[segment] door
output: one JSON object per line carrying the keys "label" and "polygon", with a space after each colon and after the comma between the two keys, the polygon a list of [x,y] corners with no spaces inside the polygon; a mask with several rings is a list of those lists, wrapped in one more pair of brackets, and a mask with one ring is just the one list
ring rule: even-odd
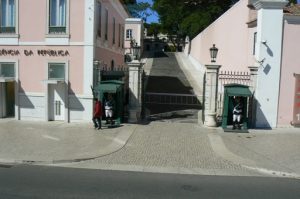
{"label": "door", "polygon": [[15,87],[14,82],[7,82],[6,85],[6,117],[14,117],[15,115]]}
{"label": "door", "polygon": [[15,113],[15,86],[14,82],[2,82],[4,83],[0,83],[0,116],[1,118],[10,117],[14,117]]}
{"label": "door", "polygon": [[49,116],[49,120],[61,121],[65,120],[65,84],[63,83],[59,83],[57,84],[50,84],[49,87],[49,112],[48,110]]}

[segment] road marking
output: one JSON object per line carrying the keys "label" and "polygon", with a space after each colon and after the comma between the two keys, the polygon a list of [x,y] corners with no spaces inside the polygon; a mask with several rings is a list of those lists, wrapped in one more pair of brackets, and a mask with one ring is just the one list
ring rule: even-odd
{"label": "road marking", "polygon": [[41,136],[47,139],[55,140],[56,141],[60,141],[60,139],[52,136],[47,135],[43,135]]}

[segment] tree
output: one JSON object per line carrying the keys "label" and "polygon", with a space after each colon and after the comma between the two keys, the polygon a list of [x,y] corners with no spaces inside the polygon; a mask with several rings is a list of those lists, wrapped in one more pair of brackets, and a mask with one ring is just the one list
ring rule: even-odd
{"label": "tree", "polygon": [[158,33],[162,32],[161,25],[162,24],[156,23],[153,23],[149,24],[145,24],[145,26],[147,29],[147,34],[150,35],[154,35],[155,39],[157,37]]}

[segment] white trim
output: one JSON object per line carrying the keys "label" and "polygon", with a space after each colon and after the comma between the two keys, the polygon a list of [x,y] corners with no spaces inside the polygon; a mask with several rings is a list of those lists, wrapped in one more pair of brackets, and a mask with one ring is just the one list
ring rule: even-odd
{"label": "white trim", "polygon": [[6,77],[0,77],[0,83],[9,82],[14,82],[15,80],[15,78],[13,77],[8,77],[10,78]]}
{"label": "white trim", "polygon": [[143,20],[139,18],[127,18],[125,21],[126,24],[143,24]]}
{"label": "white trim", "polygon": [[10,38],[6,37],[0,37],[0,45],[18,45],[19,43],[19,38],[17,37],[8,37]]}
{"label": "white trim", "polygon": [[284,15],[284,21],[285,21],[289,24],[300,24],[300,15]]}
{"label": "white trim", "polygon": [[11,34],[5,33],[0,33],[0,38],[18,38],[21,36],[18,34],[14,34],[16,33]]}
{"label": "white trim", "polygon": [[[19,46],[45,46],[48,44],[45,42],[19,42]],[[70,42],[69,41],[68,46],[84,46],[84,42]]]}
{"label": "white trim", "polygon": [[252,4],[254,5],[252,6],[254,6],[256,10],[263,9],[282,9],[287,5],[288,1],[286,0],[267,1],[263,0],[259,0]]}
{"label": "white trim", "polygon": [[91,47],[94,43],[94,23],[95,18],[94,13],[95,4],[94,0],[85,0],[85,5],[84,28],[84,44],[87,45],[91,45]]}
{"label": "white trim", "polygon": [[45,41],[46,45],[56,45],[54,46],[60,45],[65,45],[63,46],[68,45],[69,45],[69,38],[57,37],[52,37],[50,38],[45,38]]}
{"label": "white trim", "polygon": [[46,96],[45,93],[31,92],[19,92],[18,95],[21,96],[26,96],[41,97],[45,97]]}
{"label": "white trim", "polygon": [[94,52],[95,48],[92,46],[84,46],[84,63],[83,67],[84,71],[83,76],[83,93],[86,95],[92,95],[92,91],[90,87],[92,84],[93,86],[93,62]]}
{"label": "white trim", "polygon": [[46,84],[58,84],[63,83],[66,81],[64,80],[44,80],[42,81]]}

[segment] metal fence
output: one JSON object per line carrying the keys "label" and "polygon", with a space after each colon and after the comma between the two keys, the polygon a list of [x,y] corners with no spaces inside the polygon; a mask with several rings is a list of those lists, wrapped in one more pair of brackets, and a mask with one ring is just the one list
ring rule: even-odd
{"label": "metal fence", "polygon": [[158,104],[177,105],[184,105],[201,106],[200,101],[201,96],[199,96],[191,94],[187,94],[169,93],[159,93],[147,92],[145,93],[144,102],[150,104]]}

